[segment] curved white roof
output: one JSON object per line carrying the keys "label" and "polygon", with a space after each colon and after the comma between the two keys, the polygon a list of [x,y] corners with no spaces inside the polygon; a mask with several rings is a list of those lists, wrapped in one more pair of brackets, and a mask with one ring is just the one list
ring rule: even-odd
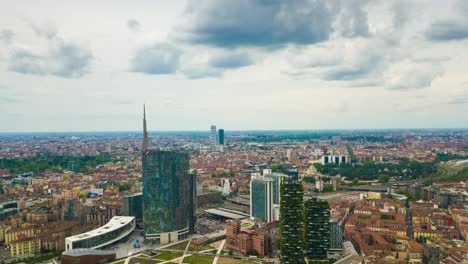
{"label": "curved white roof", "polygon": [[69,241],[72,242],[78,241],[92,237],[100,236],[101,235],[115,230],[123,226],[130,224],[135,218],[136,217],[130,216],[115,216],[106,224],[96,229],[77,235],[65,238]]}

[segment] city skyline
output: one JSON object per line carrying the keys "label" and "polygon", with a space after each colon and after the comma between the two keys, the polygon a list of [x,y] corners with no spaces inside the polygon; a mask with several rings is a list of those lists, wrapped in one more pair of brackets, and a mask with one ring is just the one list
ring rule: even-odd
{"label": "city skyline", "polygon": [[279,1],[175,1],[101,2],[83,1],[65,4],[52,1],[34,3],[21,0],[2,4],[0,16],[0,132],[109,131],[125,131],[132,127],[139,127],[141,104],[146,103],[152,131],[204,130],[212,123],[228,130],[420,128],[465,128],[468,117],[468,79],[465,73],[468,50],[468,4],[463,0],[386,2],[382,1],[319,1],[297,0],[288,5]]}

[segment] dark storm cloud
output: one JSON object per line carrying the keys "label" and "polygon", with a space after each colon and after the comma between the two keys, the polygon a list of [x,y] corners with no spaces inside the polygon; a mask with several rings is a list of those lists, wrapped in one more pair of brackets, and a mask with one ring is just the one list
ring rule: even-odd
{"label": "dark storm cloud", "polygon": [[220,68],[231,69],[243,67],[247,66],[252,64],[253,62],[249,55],[246,53],[233,53],[227,52],[227,53],[217,56],[212,57],[209,62],[209,65],[216,68]]}
{"label": "dark storm cloud", "polygon": [[37,53],[24,49],[14,51],[8,62],[8,70],[24,74],[41,75],[52,75],[67,78],[78,78],[87,73],[90,64],[93,58],[91,51],[73,43],[67,43],[54,37],[52,47],[44,53]]}
{"label": "dark storm cloud", "polygon": [[2,41],[6,43],[11,43],[11,42],[13,39],[14,35],[15,35],[13,31],[6,29],[2,29],[4,30],[0,30],[0,41]]}
{"label": "dark storm cloud", "polygon": [[133,19],[131,19],[127,21],[127,26],[130,30],[134,31],[138,31],[140,28],[140,24],[137,20]]}
{"label": "dark storm cloud", "polygon": [[426,31],[426,36],[427,40],[438,41],[462,40],[468,38],[468,22],[463,23],[454,21],[439,21],[431,24],[430,28]]}
{"label": "dark storm cloud", "polygon": [[275,0],[238,0],[234,1],[228,0],[213,0],[209,1],[194,1],[190,3],[187,13],[189,20],[188,27],[181,38],[193,43],[227,47],[250,46],[277,46],[290,43],[297,44],[311,44],[320,42],[328,39],[332,30],[332,25],[335,15],[329,4],[333,2],[322,1],[294,0],[289,1]]}
{"label": "dark storm cloud", "polygon": [[139,72],[147,74],[170,74],[175,73],[178,69],[180,57],[183,52],[176,47],[172,45],[168,44],[156,44],[148,47],[141,48],[131,60],[131,70],[135,72]]}

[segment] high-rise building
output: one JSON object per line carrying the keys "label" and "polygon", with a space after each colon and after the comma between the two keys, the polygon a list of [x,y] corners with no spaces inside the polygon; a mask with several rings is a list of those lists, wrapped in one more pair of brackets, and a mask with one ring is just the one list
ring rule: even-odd
{"label": "high-rise building", "polygon": [[280,203],[280,187],[282,182],[286,179],[287,179],[287,175],[280,173],[271,173],[271,170],[264,170],[264,177],[267,178],[273,179],[273,204],[279,205]]}
{"label": "high-rise building", "polygon": [[194,234],[196,230],[196,222],[197,224],[196,212],[198,204],[197,203],[197,183],[196,176],[197,178],[196,170],[194,170],[189,173],[190,196],[189,205],[189,212],[188,216],[189,220],[189,234]]}
{"label": "high-rise building", "polygon": [[121,215],[126,216],[133,216],[135,217],[137,222],[139,222],[143,221],[143,197],[142,193],[134,193],[136,194],[126,195],[122,198],[123,206],[121,213]]}
{"label": "high-rise building", "polygon": [[328,202],[324,200],[320,200],[316,198],[308,200],[304,203],[305,212],[305,254],[308,260],[319,260],[327,258],[327,250],[329,249],[330,241],[330,208]]}
{"label": "high-rise building", "polygon": [[164,244],[180,240],[187,237],[194,220],[189,218],[193,215],[193,185],[189,173],[189,157],[187,153],[171,151],[147,150],[143,156],[143,218],[146,238],[154,240],[158,243]]}
{"label": "high-rise building", "polygon": [[250,210],[250,217],[254,219],[257,218],[262,220],[268,223],[273,221],[273,184],[274,180],[269,178],[258,177],[256,178],[252,178],[250,184],[250,199],[251,203]]}
{"label": "high-rise building", "polygon": [[288,264],[300,264],[305,263],[303,248],[304,238],[304,222],[303,187],[301,183],[290,180],[286,180],[281,185],[280,217],[280,252],[281,263]]}
{"label": "high-rise building", "polygon": [[218,142],[220,145],[224,145],[225,144],[224,139],[224,129],[219,129],[218,132]]}
{"label": "high-rise building", "polygon": [[[187,238],[195,229],[196,188],[196,181],[193,176],[189,172],[189,157],[188,153],[176,151],[172,151],[152,150],[147,148],[147,134],[144,130],[144,137],[142,145],[146,150],[142,152],[143,199],[143,220],[145,232],[145,238],[153,241],[159,244],[165,244]],[[146,129],[146,123],[144,120],[144,129]]]}
{"label": "high-rise building", "polygon": [[216,148],[217,143],[218,145],[218,141],[216,127],[215,125],[211,125],[210,130],[210,144],[212,149],[215,150]]}
{"label": "high-rise building", "polygon": [[335,219],[331,219],[333,220],[330,220],[330,249],[342,249],[343,246],[344,232],[342,228],[339,224]]}

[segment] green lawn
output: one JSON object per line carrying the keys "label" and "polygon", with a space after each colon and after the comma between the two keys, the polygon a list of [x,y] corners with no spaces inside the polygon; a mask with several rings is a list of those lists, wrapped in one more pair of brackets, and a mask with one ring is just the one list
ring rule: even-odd
{"label": "green lawn", "polygon": [[175,258],[180,257],[184,254],[183,253],[175,252],[164,252],[159,255],[152,258],[156,259],[165,260],[170,260]]}
{"label": "green lawn", "polygon": [[185,250],[187,245],[188,241],[185,241],[180,243],[167,247],[163,248],[165,249],[169,249],[180,250]]}
{"label": "green lawn", "polygon": [[212,263],[214,258],[209,256],[197,256],[193,255],[184,258],[183,263],[192,264],[210,264]]}
{"label": "green lawn", "polygon": [[194,246],[195,245],[190,245],[188,251],[194,251],[198,252],[206,250],[211,250],[216,249],[208,245],[202,245],[198,247]]}
{"label": "green lawn", "polygon": [[160,263],[161,261],[153,259],[143,258],[137,257],[133,257],[135,258],[130,259],[129,263],[132,264],[153,264]]}

